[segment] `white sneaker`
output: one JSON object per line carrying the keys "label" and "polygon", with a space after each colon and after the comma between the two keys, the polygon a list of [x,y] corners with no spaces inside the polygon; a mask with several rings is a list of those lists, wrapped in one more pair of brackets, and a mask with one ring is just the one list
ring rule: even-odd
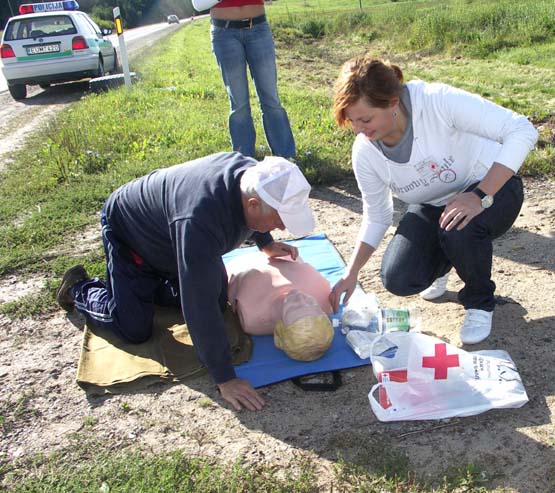
{"label": "white sneaker", "polygon": [[466,312],[464,321],[460,331],[460,339],[463,344],[476,344],[486,339],[491,333],[493,312],[489,312],[478,309],[468,309]]}
{"label": "white sneaker", "polygon": [[438,278],[426,289],[420,293],[421,298],[428,301],[433,300],[442,296],[446,291],[450,272],[449,272],[443,276]]}

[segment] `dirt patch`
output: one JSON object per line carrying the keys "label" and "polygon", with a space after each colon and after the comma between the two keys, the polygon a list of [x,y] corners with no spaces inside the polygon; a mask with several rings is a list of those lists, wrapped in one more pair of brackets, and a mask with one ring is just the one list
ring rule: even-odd
{"label": "dirt patch", "polygon": [[82,97],[85,86],[83,82],[52,87],[44,91],[36,86],[29,86],[28,97],[22,101],[14,101],[7,92],[0,95],[0,121],[2,121],[2,134],[0,138],[0,171],[11,162],[10,155],[23,147],[27,139],[40,134],[41,130],[45,129],[47,125],[53,118],[55,114],[69,103]]}
{"label": "dirt patch", "polygon": [[[423,478],[438,477],[457,465],[472,463],[482,467],[491,484],[501,490],[527,493],[555,491],[555,428],[552,421],[555,408],[555,381],[553,374],[555,311],[553,307],[554,277],[555,182],[526,180],[527,198],[521,214],[512,230],[495,243],[494,277],[499,302],[495,312],[493,335],[475,349],[505,349],[517,363],[531,401],[521,409],[492,411],[475,417],[429,422],[379,423],[370,411],[367,395],[373,380],[370,367],[343,371],[344,385],[332,393],[306,393],[287,381],[261,390],[269,405],[260,413],[237,413],[225,406],[208,377],[201,377],[180,385],[157,385],[141,392],[88,399],[74,381],[81,342],[83,319],[58,312],[48,317],[15,321],[0,317],[0,374],[3,386],[0,407],[5,420],[0,450],[1,460],[11,462],[22,456],[55,450],[68,444],[75,433],[99,438],[107,448],[139,447],[158,452],[180,449],[195,455],[215,457],[231,462],[241,458],[248,464],[263,464],[292,470],[305,458],[316,462],[323,491],[329,491],[333,465],[340,456],[376,469],[385,461],[408,456],[410,468]],[[462,281],[451,275],[448,294],[437,302],[426,302],[417,297],[401,299],[386,292],[378,279],[379,264],[385,244],[394,231],[390,230],[384,243],[359,277],[366,290],[374,290],[385,307],[419,306],[425,331],[459,346],[458,330],[464,311],[455,298]],[[325,232],[345,258],[349,258],[361,218],[361,202],[354,180],[345,180],[336,186],[314,190],[312,202],[318,218],[318,231]],[[12,277],[0,281],[0,303],[12,298],[9,292],[22,287]],[[396,203],[396,222],[402,209]],[[94,231],[86,231],[87,238],[94,237]]]}

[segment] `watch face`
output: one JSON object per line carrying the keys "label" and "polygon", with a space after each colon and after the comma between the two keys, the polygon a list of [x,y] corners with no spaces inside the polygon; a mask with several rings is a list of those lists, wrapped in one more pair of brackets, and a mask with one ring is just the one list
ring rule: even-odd
{"label": "watch face", "polygon": [[484,208],[488,208],[492,206],[494,200],[492,195],[486,195],[481,199],[482,207]]}

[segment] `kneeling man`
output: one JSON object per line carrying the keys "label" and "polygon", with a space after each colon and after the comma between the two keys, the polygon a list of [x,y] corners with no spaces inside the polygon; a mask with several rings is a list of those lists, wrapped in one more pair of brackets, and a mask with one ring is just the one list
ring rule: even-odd
{"label": "kneeling man", "polygon": [[58,303],[68,311],[76,309],[85,315],[89,322],[108,328],[127,341],[134,343],[144,342],[151,337],[155,303],[162,305],[174,304],[180,306],[200,361],[205,365],[226,400],[238,409],[260,410],[265,402],[248,381],[236,377],[231,361],[230,348],[225,334],[223,312],[227,303],[227,274],[221,257],[251,237],[268,257],[289,255],[295,259],[299,253],[295,247],[273,240],[270,230],[287,228],[293,235],[307,235],[314,228],[314,219],[308,204],[310,186],[297,166],[283,158],[271,157],[260,162],[237,153],[219,153],[189,162],[158,170],[124,185],[110,195],[101,213],[102,236],[107,264],[106,282],[89,278],[83,266],[76,266],[65,274],[57,294]]}

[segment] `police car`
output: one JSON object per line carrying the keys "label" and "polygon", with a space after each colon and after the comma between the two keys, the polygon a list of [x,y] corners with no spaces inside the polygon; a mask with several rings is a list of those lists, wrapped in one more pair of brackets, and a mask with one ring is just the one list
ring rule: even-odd
{"label": "police car", "polygon": [[20,14],[9,19],[4,30],[0,50],[1,69],[7,82],[9,91],[13,98],[17,100],[25,99],[27,92],[26,85],[39,85],[44,89],[51,84],[104,76],[106,72],[114,72],[118,70],[117,52],[107,36],[112,33],[110,29],[101,30],[97,24],[85,13],[78,10],[78,3],[74,0],[64,0],[43,3],[25,4],[19,7]]}

